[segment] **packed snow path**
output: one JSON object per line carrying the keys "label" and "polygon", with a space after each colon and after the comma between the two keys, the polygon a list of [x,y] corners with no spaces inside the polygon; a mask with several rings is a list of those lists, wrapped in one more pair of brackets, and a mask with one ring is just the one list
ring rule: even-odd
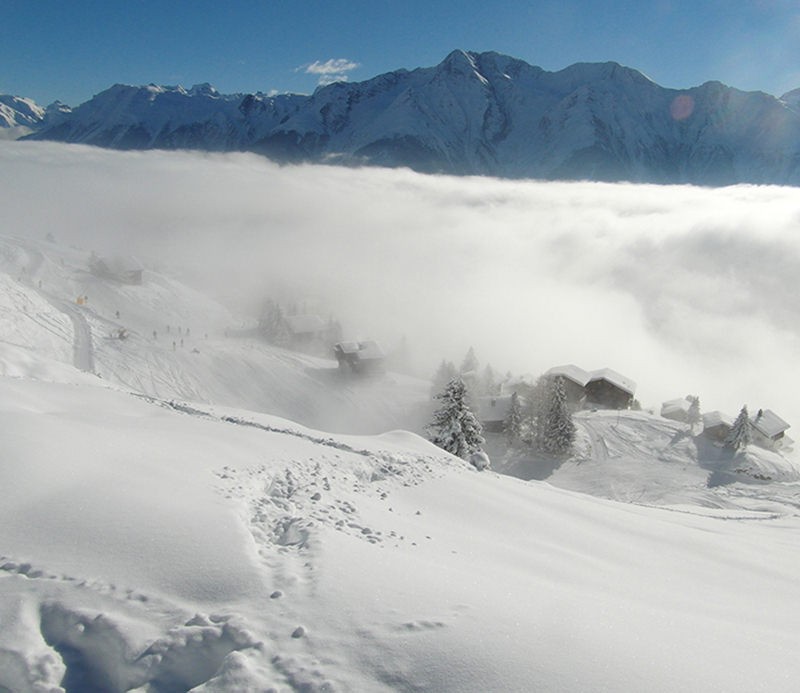
{"label": "packed snow path", "polygon": [[36,291],[51,305],[57,310],[65,314],[71,321],[73,328],[73,365],[80,370],[89,373],[94,373],[94,355],[91,328],[79,306],[61,298],[42,288],[42,284],[38,276],[45,259],[44,255],[38,246],[29,241],[21,239],[6,239],[24,249],[29,259],[21,276],[22,281]]}
{"label": "packed snow path", "polygon": [[71,320],[74,331],[73,356],[75,367],[84,372],[94,373],[94,355],[91,330],[87,320],[78,306],[50,296],[44,292],[40,292],[52,306],[66,314]]}

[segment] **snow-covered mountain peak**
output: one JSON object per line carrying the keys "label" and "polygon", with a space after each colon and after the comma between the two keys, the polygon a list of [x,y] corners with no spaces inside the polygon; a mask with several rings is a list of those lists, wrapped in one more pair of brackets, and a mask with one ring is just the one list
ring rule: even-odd
{"label": "snow-covered mountain peak", "polygon": [[[512,57],[493,52],[453,50],[437,66],[389,72],[362,82],[323,85],[310,95],[221,94],[209,84],[198,84],[187,90],[177,87],[115,85],[69,113],[39,123],[32,137],[121,148],[142,148],[254,151],[284,162],[315,161],[410,167],[419,171],[556,179],[624,180],[643,182],[724,185],[742,182],[799,185],[800,177],[800,98],[792,91],[780,100],[760,92],[743,92],[712,81],[685,91],[663,88],[637,70],[614,62],[576,64],[552,73]],[[674,100],[683,93],[687,96],[675,106]]]}
{"label": "snow-covered mountain peak", "polygon": [[780,100],[793,111],[800,113],[800,88],[788,92],[781,96]]}
{"label": "snow-covered mountain peak", "polygon": [[191,96],[200,96],[214,98],[219,97],[219,92],[208,82],[197,84],[192,86],[188,93]]}

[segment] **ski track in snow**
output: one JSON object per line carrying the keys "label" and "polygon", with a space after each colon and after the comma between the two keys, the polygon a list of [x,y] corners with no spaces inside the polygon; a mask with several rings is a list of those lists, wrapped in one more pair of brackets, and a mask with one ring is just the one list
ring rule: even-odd
{"label": "ski track in snow", "polygon": [[14,239],[16,243],[26,251],[31,258],[31,262],[26,268],[22,279],[27,284],[57,310],[65,314],[70,320],[73,326],[73,363],[79,370],[89,373],[94,373],[94,353],[91,328],[85,316],[77,305],[73,304],[39,288],[35,280],[44,261],[44,255],[35,245],[22,239]]}

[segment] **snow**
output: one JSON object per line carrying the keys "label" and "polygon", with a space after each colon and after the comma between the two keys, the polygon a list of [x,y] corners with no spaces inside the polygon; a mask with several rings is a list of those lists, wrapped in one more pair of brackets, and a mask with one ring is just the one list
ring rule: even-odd
{"label": "snow", "polygon": [[765,409],[759,411],[752,419],[752,425],[761,433],[768,438],[772,438],[787,430],[791,426],[771,410]]}
{"label": "snow", "polygon": [[[577,64],[553,73],[507,56],[455,50],[437,66],[390,72],[360,83],[335,83],[318,89],[311,95],[220,94],[207,84],[191,88],[115,85],[68,113],[35,124],[34,138],[86,143],[115,148],[196,149],[214,151],[254,151],[286,159],[411,167],[418,170],[545,179],[619,180],[727,185],[739,182],[797,185],[799,176],[794,162],[800,125],[796,91],[778,99],[760,92],[742,92],[713,81],[685,91],[662,88],[638,71],[615,63]],[[687,113],[673,109],[676,99],[692,105]]]}
{"label": "snow", "polygon": [[589,378],[588,382],[592,382],[604,380],[614,385],[620,389],[632,395],[635,394],[636,386],[635,382],[619,373],[609,368],[604,368],[589,372]]}
{"label": "snow", "polygon": [[[242,690],[475,691],[520,690],[563,691],[794,691],[800,671],[794,645],[800,610],[797,594],[800,472],[790,460],[752,446],[734,457],[690,435],[684,425],[645,413],[590,412],[579,415],[576,451],[542,483],[472,467],[413,433],[428,399],[429,384],[394,374],[364,382],[339,382],[335,362],[270,347],[240,328],[244,319],[163,268],[146,267],[142,286],[124,285],[87,272],[88,251],[12,236],[1,236],[0,255],[0,691],[238,691]],[[494,469],[526,477],[531,461],[492,459]],[[119,326],[131,333],[125,340],[111,338]]]}

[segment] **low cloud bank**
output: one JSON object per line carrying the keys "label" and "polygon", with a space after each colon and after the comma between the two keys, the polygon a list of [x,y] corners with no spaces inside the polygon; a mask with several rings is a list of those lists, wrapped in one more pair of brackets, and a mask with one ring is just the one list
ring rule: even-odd
{"label": "low cloud bank", "polygon": [[673,186],[525,182],[421,175],[404,170],[349,169],[319,166],[279,167],[257,156],[164,152],[126,153],[45,143],[1,142],[0,147],[0,196],[6,233],[40,238],[52,232],[58,241],[104,252],[127,252],[181,273],[225,300],[252,311],[265,296],[321,299],[327,309],[342,317],[351,336],[376,337],[390,344],[404,335],[421,372],[430,373],[442,357],[459,361],[469,346],[497,369],[536,374],[555,364],[574,362],[586,368],[609,366],[635,379],[645,406],[690,393],[699,394],[704,409],[720,408],[734,415],[741,405],[772,408],[800,429],[800,409],[794,389],[796,356],[800,351],[800,295],[795,288],[800,269],[800,189],[744,186],[719,189]]}

